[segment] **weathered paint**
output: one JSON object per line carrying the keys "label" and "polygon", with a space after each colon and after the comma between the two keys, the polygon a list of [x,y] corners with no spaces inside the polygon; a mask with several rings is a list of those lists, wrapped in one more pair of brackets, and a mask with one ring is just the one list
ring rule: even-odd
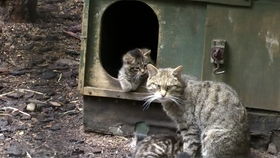
{"label": "weathered paint", "polygon": [[[183,65],[186,73],[192,74],[198,77],[201,77],[203,49],[205,13],[206,4],[176,1],[172,2],[143,0],[142,2],[149,6],[157,16],[159,23],[158,52],[157,65],[161,67],[173,67],[179,65]],[[101,18],[107,8],[114,3],[119,1],[115,0],[105,0],[101,1],[97,0],[92,0],[87,3],[88,7],[89,16],[83,19],[84,23],[87,23],[87,27],[83,25],[83,29],[87,30],[87,46],[83,45],[86,49],[81,52],[85,58],[81,58],[83,64],[80,70],[85,72],[80,75],[81,89],[82,94],[97,96],[104,96],[129,99],[142,100],[146,92],[139,89],[139,95],[133,95],[126,93],[122,93],[118,81],[107,73],[100,62],[100,42]]]}
{"label": "weathered paint", "polygon": [[[210,80],[216,80],[226,82],[237,90],[243,103],[248,107],[271,110],[280,111],[280,53],[279,46],[280,32],[279,28],[280,24],[280,2],[259,0],[261,1],[255,1],[252,8],[247,8],[229,7],[214,5],[208,5],[207,9],[204,59],[203,74],[203,79]],[[225,53],[226,54],[224,67],[226,71],[223,75],[214,75],[212,72],[213,66],[209,61],[209,56],[211,40],[216,38],[225,39],[228,47]]]}
{"label": "weathered paint", "polygon": [[[157,65],[160,67],[172,67],[183,64],[185,73],[191,74],[203,79],[222,81],[227,83],[236,89],[245,105],[248,107],[280,111],[280,51],[279,47],[280,33],[279,29],[280,23],[280,2],[275,0],[260,0],[256,1],[242,0],[196,0],[188,1],[176,0],[172,1],[162,0],[141,0],[145,3],[153,10],[159,21],[159,28]],[[81,93],[85,95],[140,100],[147,94],[143,89],[133,93],[122,93],[118,81],[113,77],[106,73],[100,62],[100,37],[101,19],[106,8],[119,0],[85,0],[82,30],[82,48],[79,78],[79,88]],[[209,54],[211,46],[212,39],[226,39],[228,46],[225,53],[225,62],[224,67],[227,73],[220,75],[212,74],[213,66],[210,62]]]}
{"label": "weathered paint", "polygon": [[265,38],[266,43],[266,47],[269,55],[270,60],[269,65],[270,65],[274,62],[274,58],[278,53],[279,55],[279,41],[278,37],[274,34],[273,34],[269,31],[268,30]]}

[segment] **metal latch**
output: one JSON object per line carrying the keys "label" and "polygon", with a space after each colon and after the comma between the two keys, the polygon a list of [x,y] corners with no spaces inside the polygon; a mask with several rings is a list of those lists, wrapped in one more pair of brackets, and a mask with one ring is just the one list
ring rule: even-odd
{"label": "metal latch", "polygon": [[224,64],[224,56],[226,44],[226,40],[220,39],[214,39],[213,41],[212,39],[211,47],[210,58],[210,62],[214,64],[214,66],[213,73],[217,75],[225,73],[225,70],[220,70],[222,64]]}

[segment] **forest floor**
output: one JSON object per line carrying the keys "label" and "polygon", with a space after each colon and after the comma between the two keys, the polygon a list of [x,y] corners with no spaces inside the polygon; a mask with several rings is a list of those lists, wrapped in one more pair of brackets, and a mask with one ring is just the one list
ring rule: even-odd
{"label": "forest floor", "polygon": [[77,89],[79,57],[80,51],[80,39],[74,37],[68,34],[69,32],[79,37],[81,30],[81,21],[83,2],[82,0],[38,0],[38,8],[39,18],[36,23],[6,23],[0,30],[0,95],[0,157],[30,157],[34,158],[65,157],[106,157],[111,158],[124,157],[128,152],[131,138],[98,134],[94,133],[85,133],[83,127],[82,98]]}
{"label": "forest floor", "polygon": [[[17,157],[38,158],[65,157],[120,158],[124,157],[129,153],[130,149],[131,138],[93,133],[85,133],[83,127],[83,106],[82,98],[77,89],[79,59],[80,51],[81,18],[82,14],[83,0],[38,0],[38,8],[39,18],[36,23],[6,23],[0,30],[0,129],[0,157]],[[265,153],[263,157],[274,157]]]}

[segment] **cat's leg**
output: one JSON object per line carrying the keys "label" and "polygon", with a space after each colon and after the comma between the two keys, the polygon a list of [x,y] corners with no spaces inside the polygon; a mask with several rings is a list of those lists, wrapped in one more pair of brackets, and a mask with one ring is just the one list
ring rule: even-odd
{"label": "cat's leg", "polygon": [[201,150],[203,158],[248,158],[249,149],[248,138],[246,133],[241,131],[242,130],[235,130],[221,129],[213,128],[215,129],[211,129],[207,130],[201,134],[201,138],[202,148]]}
{"label": "cat's leg", "polygon": [[128,92],[133,90],[133,86],[132,85],[128,80],[124,79],[119,79],[120,84],[122,89],[124,92]]}
{"label": "cat's leg", "polygon": [[194,126],[191,125],[187,128],[181,129],[180,132],[183,139],[183,151],[188,154],[190,158],[195,158],[199,151],[200,144],[199,133],[198,129]]}

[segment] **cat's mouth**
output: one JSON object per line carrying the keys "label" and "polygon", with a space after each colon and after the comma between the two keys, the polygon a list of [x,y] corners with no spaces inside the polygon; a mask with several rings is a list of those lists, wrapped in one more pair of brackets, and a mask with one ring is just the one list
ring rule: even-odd
{"label": "cat's mouth", "polygon": [[143,110],[147,110],[150,106],[151,103],[157,100],[158,101],[162,103],[167,102],[173,102],[177,105],[179,105],[183,104],[183,100],[177,97],[171,96],[164,96],[158,95],[156,92],[155,94],[148,96],[144,98],[145,103],[143,105]]}

